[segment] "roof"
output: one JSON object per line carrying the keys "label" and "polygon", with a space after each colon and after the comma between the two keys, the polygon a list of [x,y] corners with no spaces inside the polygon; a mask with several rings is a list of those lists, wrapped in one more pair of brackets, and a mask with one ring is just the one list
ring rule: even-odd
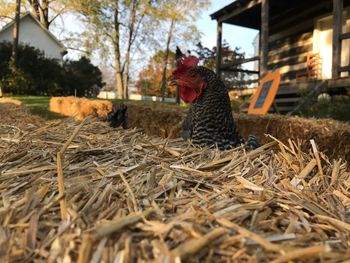
{"label": "roof", "polygon": [[[269,19],[270,29],[275,28],[271,31],[278,31],[282,24],[284,28],[292,26],[296,23],[300,23],[307,20],[314,19],[320,16],[331,14],[333,9],[333,5],[332,1],[326,0],[295,0],[291,1],[275,0],[269,0]],[[211,18],[216,20],[219,22],[257,29],[259,30],[261,26],[261,6],[262,0],[237,0],[226,6],[211,14]],[[350,6],[350,0],[343,0],[344,7]]]}
{"label": "roof", "polygon": [[260,6],[261,0],[237,0],[222,8],[210,15],[212,19],[215,19],[227,23],[250,28],[259,29],[261,22],[260,18],[261,8]]}
{"label": "roof", "polygon": [[[47,29],[29,12],[25,12],[20,18],[20,20],[22,20],[27,17],[31,18],[48,36],[58,44],[61,48],[66,49],[65,47],[60,40],[59,40]],[[15,21],[11,21],[11,22],[5,25],[0,31],[0,33],[11,27],[13,24],[14,26]]]}
{"label": "roof", "polygon": [[251,1],[252,0],[237,0],[232,3],[222,8],[210,15],[212,19],[217,19],[223,15],[227,13],[229,13],[240,6],[247,3]]}

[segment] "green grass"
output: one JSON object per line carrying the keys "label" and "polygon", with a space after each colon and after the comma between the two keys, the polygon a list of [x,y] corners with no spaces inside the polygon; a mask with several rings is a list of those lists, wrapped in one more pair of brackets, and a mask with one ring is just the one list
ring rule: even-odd
{"label": "green grass", "polygon": [[64,118],[64,116],[50,111],[49,109],[49,105],[50,97],[46,96],[14,96],[10,98],[16,99],[22,101],[22,104],[28,108],[33,115],[38,115],[43,118],[49,120],[55,119]]}

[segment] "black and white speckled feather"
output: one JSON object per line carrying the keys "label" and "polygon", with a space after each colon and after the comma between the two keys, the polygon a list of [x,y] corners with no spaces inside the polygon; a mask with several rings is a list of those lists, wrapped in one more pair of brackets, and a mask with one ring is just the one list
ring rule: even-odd
{"label": "black and white speckled feather", "polygon": [[[192,143],[202,146],[208,145],[211,146],[216,146],[220,149],[227,149],[244,144],[244,141],[237,131],[232,115],[231,106],[227,90],[221,79],[211,70],[204,67],[198,66],[190,69],[191,73],[199,73],[201,77],[207,84],[207,86],[197,100],[191,104],[188,114],[182,125],[183,131],[183,137],[186,139],[192,139]],[[253,149],[259,147],[259,144],[254,136],[250,136],[246,149]]]}

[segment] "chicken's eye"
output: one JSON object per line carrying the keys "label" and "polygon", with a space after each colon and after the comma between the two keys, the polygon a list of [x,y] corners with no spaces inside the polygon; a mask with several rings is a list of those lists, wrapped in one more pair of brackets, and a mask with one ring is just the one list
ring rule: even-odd
{"label": "chicken's eye", "polygon": [[191,78],[195,78],[196,76],[196,74],[194,72],[192,75],[191,73]]}

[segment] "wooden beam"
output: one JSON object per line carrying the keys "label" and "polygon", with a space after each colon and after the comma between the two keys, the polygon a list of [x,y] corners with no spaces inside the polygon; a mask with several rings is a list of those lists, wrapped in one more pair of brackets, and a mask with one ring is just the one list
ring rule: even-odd
{"label": "wooden beam", "polygon": [[276,68],[276,70],[278,70],[281,74],[286,73],[292,71],[300,70],[302,69],[306,69],[306,63],[304,62],[302,63],[301,63],[293,65],[289,65]]}
{"label": "wooden beam", "polygon": [[313,40],[311,37],[308,39],[299,41],[292,44],[287,44],[282,47],[277,47],[274,45],[270,43],[269,44],[270,49],[268,53],[269,56],[273,56],[285,51],[289,51],[291,49],[296,48],[300,48],[306,45],[311,45],[313,44]]}
{"label": "wooden beam", "polygon": [[250,62],[259,60],[260,58],[259,56],[255,56],[255,57],[245,59],[241,59],[230,62],[228,62],[224,64],[223,64],[221,68],[223,68],[235,66]]}
{"label": "wooden beam", "polygon": [[291,25],[291,27],[285,30],[272,35],[269,38],[269,42],[273,42],[277,40],[282,39],[286,37],[291,36],[295,34],[299,33],[303,31],[305,32],[308,31],[312,32],[314,25],[314,19],[313,17],[309,19],[307,19],[297,24],[293,25]]}
{"label": "wooden beam", "polygon": [[268,56],[268,52],[269,32],[269,0],[262,0],[261,7],[261,20],[260,41],[260,77],[261,77],[267,72]]}
{"label": "wooden beam", "polygon": [[343,4],[343,0],[333,0],[333,39],[332,60],[332,78],[337,78],[341,75],[340,74],[339,70],[341,61],[341,41],[340,36],[342,32],[342,20]]}
{"label": "wooden beam", "polygon": [[228,68],[227,67],[219,69],[223,71],[239,72],[250,74],[259,74],[259,71],[248,70],[237,68]]}
{"label": "wooden beam", "polygon": [[218,22],[226,22],[226,21],[231,19],[232,17],[236,16],[241,13],[261,3],[263,1],[261,0],[251,0],[253,1],[248,1],[248,3],[237,8],[232,12],[225,14],[222,16],[218,18]]}
{"label": "wooden beam", "polygon": [[343,66],[345,67],[340,67],[339,70],[339,72],[346,72],[350,71],[350,66]]}
{"label": "wooden beam", "polygon": [[346,33],[344,33],[340,35],[340,39],[342,40],[349,39],[350,37],[350,32]]}
{"label": "wooden beam", "polygon": [[348,86],[350,81],[350,77],[346,77],[342,78],[336,79],[331,79],[327,80],[327,84],[329,88],[346,87]]}
{"label": "wooden beam", "polygon": [[258,77],[257,79],[248,80],[238,81],[233,81],[232,84],[234,86],[247,85],[255,83],[258,83],[259,81]]}
{"label": "wooden beam", "polygon": [[329,1],[320,2],[315,5],[310,7],[310,3],[307,2],[309,1],[304,1],[304,4],[296,9],[297,8],[293,8],[287,9],[290,13],[279,13],[272,17],[270,19],[271,24],[270,29],[271,32],[279,32],[284,29],[294,25],[297,22],[301,21],[305,21],[307,18],[314,17],[316,12],[323,12],[322,10],[328,7],[331,8],[333,4]]}
{"label": "wooden beam", "polygon": [[218,21],[216,40],[216,73],[221,79],[221,75],[220,68],[221,70],[221,65],[222,57],[221,59],[222,53],[222,22],[220,22]]}

